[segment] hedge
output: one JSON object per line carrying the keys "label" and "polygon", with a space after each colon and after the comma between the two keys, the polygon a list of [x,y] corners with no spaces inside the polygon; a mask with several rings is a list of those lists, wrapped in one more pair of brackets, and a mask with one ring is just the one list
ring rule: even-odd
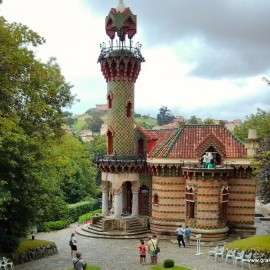
{"label": "hedge", "polygon": [[68,227],[70,223],[70,221],[68,220],[62,220],[58,221],[44,222],[42,225],[42,231],[46,231],[47,232],[53,230],[60,230]]}
{"label": "hedge", "polygon": [[89,214],[89,212],[94,211],[96,210],[98,214],[100,210],[97,210],[98,209],[100,208],[100,201],[99,203],[97,199],[92,201],[85,201],[74,204],[72,204],[68,205],[69,214],[68,219],[64,220],[55,221],[43,222],[40,226],[39,224],[38,231],[43,231],[60,230],[65,228],[69,226],[69,224],[78,221],[80,217],[84,214]]}
{"label": "hedge", "polygon": [[81,223],[82,223],[89,220],[94,216],[97,214],[102,213],[102,209],[98,209],[96,210],[89,212],[91,213],[87,213],[85,214],[80,216],[78,222]]}
{"label": "hedge", "polygon": [[69,218],[71,222],[73,222],[78,221],[79,217],[84,214],[97,209],[100,208],[100,203],[96,200],[93,202],[88,201],[80,202],[75,204],[71,204],[68,206],[69,212]]}

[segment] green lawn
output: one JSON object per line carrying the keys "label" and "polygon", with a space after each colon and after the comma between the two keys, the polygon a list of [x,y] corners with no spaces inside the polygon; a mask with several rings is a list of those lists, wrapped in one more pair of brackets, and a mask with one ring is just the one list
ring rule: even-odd
{"label": "green lawn", "polygon": [[235,241],[230,243],[226,245],[226,248],[231,249],[237,248],[241,250],[249,250],[251,249],[264,251],[267,250],[269,251],[270,249],[270,234],[266,234],[268,235],[264,235],[256,236],[240,240]]}
{"label": "green lawn", "polygon": [[83,127],[87,124],[86,123],[84,119],[78,119],[78,122],[74,125],[71,127],[77,131],[79,131],[83,129],[85,128]]}
{"label": "green lawn", "polygon": [[29,249],[38,247],[46,245],[52,243],[52,241],[39,240],[35,240],[24,238],[26,239],[22,239],[19,246],[15,252],[16,253],[20,253],[24,251],[29,250]]}
{"label": "green lawn", "polygon": [[150,269],[155,270],[161,270],[165,269],[170,270],[191,270],[190,268],[182,267],[184,266],[179,266],[175,265],[174,267],[170,268],[163,268],[163,265],[155,265],[150,267],[152,268]]}
{"label": "green lawn", "polygon": [[[46,245],[52,243],[52,241],[38,240],[34,240],[26,238],[24,239],[22,239],[19,246],[14,252],[14,254],[18,254],[30,249]],[[0,254],[0,258],[1,256],[5,256],[9,257],[10,255],[10,253],[5,253],[1,252]]]}

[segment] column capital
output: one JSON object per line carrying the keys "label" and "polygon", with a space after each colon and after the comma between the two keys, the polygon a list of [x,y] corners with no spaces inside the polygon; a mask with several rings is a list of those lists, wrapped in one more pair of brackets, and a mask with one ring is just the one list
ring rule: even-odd
{"label": "column capital", "polygon": [[122,192],[123,188],[121,187],[117,188],[116,187],[113,191],[114,195],[120,195]]}
{"label": "column capital", "polygon": [[132,193],[139,193],[140,187],[141,186],[133,186],[131,187]]}
{"label": "column capital", "polygon": [[101,184],[102,192],[108,192],[109,191],[109,187],[108,183],[110,183],[106,181],[102,181],[102,186]]}

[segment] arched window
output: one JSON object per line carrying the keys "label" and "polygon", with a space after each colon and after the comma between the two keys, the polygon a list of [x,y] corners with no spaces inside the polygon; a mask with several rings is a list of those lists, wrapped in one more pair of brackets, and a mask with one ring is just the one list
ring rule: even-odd
{"label": "arched window", "polygon": [[112,97],[111,93],[107,96],[108,108],[111,109],[112,107]]}
{"label": "arched window", "polygon": [[127,107],[127,117],[131,117],[132,105],[132,103],[130,102],[128,102]]}
{"label": "arched window", "polygon": [[195,214],[195,200],[194,189],[192,188],[186,188],[186,217],[189,218],[194,218]]}
{"label": "arched window", "polygon": [[143,158],[144,148],[144,141],[142,138],[138,140],[138,158]]}
{"label": "arched window", "polygon": [[221,195],[220,204],[221,202],[220,209],[220,217],[222,220],[226,220],[227,215],[227,211],[229,198],[229,189],[228,187],[224,187],[221,191]]}
{"label": "arched window", "polygon": [[108,150],[108,154],[110,155],[113,154],[113,139],[112,132],[109,130],[107,133]]}
{"label": "arched window", "polygon": [[154,194],[153,199],[153,204],[158,204],[159,203],[159,199],[157,194]]}

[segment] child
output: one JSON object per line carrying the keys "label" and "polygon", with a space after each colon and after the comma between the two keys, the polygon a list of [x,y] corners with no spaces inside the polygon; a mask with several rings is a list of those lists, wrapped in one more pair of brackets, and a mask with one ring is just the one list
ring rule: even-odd
{"label": "child", "polygon": [[144,243],[144,240],[140,240],[140,244],[138,246],[140,257],[140,264],[145,264],[146,258],[146,247]]}

